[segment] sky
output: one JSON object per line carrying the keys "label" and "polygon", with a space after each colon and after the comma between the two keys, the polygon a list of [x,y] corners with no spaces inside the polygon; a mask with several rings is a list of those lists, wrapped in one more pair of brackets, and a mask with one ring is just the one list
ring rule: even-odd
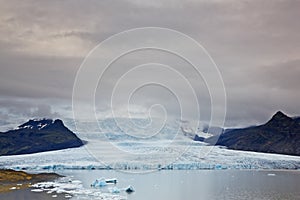
{"label": "sky", "polygon": [[[175,0],[155,0],[151,1],[133,0],[89,0],[70,0],[34,1],[0,0],[0,125],[6,125],[17,119],[24,122],[29,118],[43,117],[50,118],[72,118],[72,93],[76,75],[88,53],[101,42],[115,34],[131,29],[145,27],[161,27],[178,31],[194,39],[206,49],[217,65],[224,83],[226,94],[226,110],[225,127],[244,126],[263,123],[269,119],[276,111],[280,110],[292,116],[300,116],[300,93],[298,87],[300,83],[300,23],[300,1],[288,0],[253,0],[249,1],[235,0],[189,0],[185,1]],[[118,79],[135,64],[141,64],[153,61],[160,63],[166,62],[191,82],[202,109],[201,120],[209,120],[211,103],[205,84],[201,78],[194,75],[192,68],[181,60],[173,57],[164,52],[146,50],[131,54],[126,58],[118,60],[107,72],[96,96],[99,115],[106,116],[110,95]],[[165,111],[176,116],[180,110],[170,91],[152,85],[136,93],[133,103],[133,113],[147,113],[152,105],[159,104],[157,112]],[[134,85],[135,81],[152,77],[160,77],[154,68],[142,74],[128,78],[122,86]],[[121,117],[126,107],[124,101],[116,101],[114,106]],[[174,79],[176,91],[187,91],[187,86]],[[183,44],[171,40],[172,46],[181,46],[190,50]],[[195,110],[194,104],[186,105],[187,112]],[[161,79],[172,79],[172,77],[161,75]],[[126,95],[122,88],[118,96]],[[183,101],[189,103],[187,94]],[[166,110],[161,109],[161,105],[166,106]],[[167,42],[162,40],[162,45]]]}

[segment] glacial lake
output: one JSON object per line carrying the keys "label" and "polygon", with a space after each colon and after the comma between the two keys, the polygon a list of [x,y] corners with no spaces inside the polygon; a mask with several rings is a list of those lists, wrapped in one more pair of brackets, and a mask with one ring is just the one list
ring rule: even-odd
{"label": "glacial lake", "polygon": [[[148,173],[139,173],[138,171],[126,172],[110,170],[64,170],[56,172],[66,176],[71,176],[73,180],[78,180],[82,181],[85,188],[90,188],[95,179],[103,177],[108,178],[117,178],[118,182],[115,186],[119,188],[124,188],[130,185],[135,189],[134,193],[128,194],[122,191],[119,195],[127,196],[128,200],[181,200],[186,199],[190,200],[231,199],[235,200],[248,199],[266,200],[273,199],[300,199],[300,170],[267,171],[263,170],[259,171],[243,170],[191,170],[187,171],[183,170],[165,170]],[[108,190],[108,186],[101,189],[95,189],[103,191]]]}

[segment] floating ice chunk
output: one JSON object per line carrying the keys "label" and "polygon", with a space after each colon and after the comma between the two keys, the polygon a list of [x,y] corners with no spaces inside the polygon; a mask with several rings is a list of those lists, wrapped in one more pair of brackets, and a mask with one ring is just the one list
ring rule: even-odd
{"label": "floating ice chunk", "polygon": [[110,179],[100,178],[101,179],[97,179],[90,185],[93,187],[103,187],[108,185],[109,184],[115,184],[117,183],[117,179],[113,178],[114,179]]}
{"label": "floating ice chunk", "polygon": [[120,193],[120,189],[116,187],[112,187],[114,188],[110,188],[109,190],[111,193],[116,194]]}
{"label": "floating ice chunk", "polygon": [[125,192],[130,193],[134,192],[135,191],[131,185],[129,186],[125,189]]}
{"label": "floating ice chunk", "polygon": [[267,176],[276,176],[276,174],[272,173],[268,173]]}
{"label": "floating ice chunk", "polygon": [[62,197],[66,198],[85,199],[108,199],[123,200],[127,198],[125,198],[116,194],[117,193],[117,189],[115,189],[115,194],[112,194],[107,191],[108,192],[99,191],[95,191],[94,187],[89,189],[88,188],[84,188],[82,182],[77,180],[73,180],[68,178],[63,177],[53,182],[43,182],[34,184],[30,187],[32,187],[36,188],[35,191],[42,191],[46,192],[50,194],[52,193],[52,198],[58,197],[58,194],[64,195]]}
{"label": "floating ice chunk", "polygon": [[43,190],[41,189],[33,189],[30,191],[35,192],[43,192]]}
{"label": "floating ice chunk", "polygon": [[105,187],[107,184],[104,178],[100,178],[102,179],[97,179],[90,185],[93,187]]}
{"label": "floating ice chunk", "polygon": [[117,179],[115,178],[111,178],[113,179],[105,179],[105,181],[108,185],[109,183],[116,184],[117,183]]}
{"label": "floating ice chunk", "polygon": [[79,184],[83,183],[79,180],[74,180],[72,181],[71,182],[71,183],[75,184]]}

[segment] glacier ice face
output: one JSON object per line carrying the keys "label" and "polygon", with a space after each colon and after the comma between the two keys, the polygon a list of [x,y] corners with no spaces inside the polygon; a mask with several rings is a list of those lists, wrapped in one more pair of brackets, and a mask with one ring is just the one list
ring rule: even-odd
{"label": "glacier ice face", "polygon": [[198,146],[194,145],[177,160],[177,161],[167,165],[163,165],[159,158],[150,156],[139,159],[133,160],[129,157],[118,157],[117,155],[112,159],[117,159],[117,161],[113,160],[109,163],[102,163],[91,156],[84,147],[63,150],[24,155],[10,156],[4,156],[0,157],[0,167],[19,170],[36,171],[56,171],[68,169],[84,169],[88,170],[101,169],[134,170],[183,170],[206,169],[278,169],[300,169],[300,158],[295,156],[291,156],[275,154],[270,154],[251,152],[229,150],[217,147],[215,147],[205,156],[201,156],[201,148],[205,148],[207,146]]}

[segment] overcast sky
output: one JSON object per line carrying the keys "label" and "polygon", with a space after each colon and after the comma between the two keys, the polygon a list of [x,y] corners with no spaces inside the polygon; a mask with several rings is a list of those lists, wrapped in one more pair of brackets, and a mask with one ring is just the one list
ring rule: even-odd
{"label": "overcast sky", "polygon": [[[59,117],[64,118],[71,117],[72,95],[72,90],[77,70],[90,50],[102,41],[114,34],[133,28],[153,26],[173,29],[188,35],[203,45],[210,54],[218,66],[224,81],[227,95],[227,103],[226,126],[243,126],[266,122],[278,109],[292,116],[300,115],[300,94],[299,90],[300,80],[300,22],[300,1],[292,0],[252,0],[248,1],[232,0],[190,0],[186,1],[176,0],[154,0],[150,1],[134,0],[123,1],[99,0],[68,0],[34,1],[0,0],[0,124],[6,124],[17,117],[26,120],[30,117]],[[161,55],[148,54],[144,52],[133,55],[122,63],[115,64],[114,69],[106,77],[106,89],[110,91],[109,80],[113,79],[115,73],[121,71],[123,66],[131,64],[128,60],[142,58],[147,54],[161,59]],[[161,99],[168,100],[159,89],[152,88],[146,93],[141,93],[136,101],[141,103],[152,98],[157,102]],[[187,79],[193,79],[192,74],[188,67],[181,64],[181,68]],[[198,95],[204,94],[200,81]],[[174,65],[180,65],[178,60]],[[141,62],[152,61],[146,59]],[[203,101],[207,100],[204,96]]]}

